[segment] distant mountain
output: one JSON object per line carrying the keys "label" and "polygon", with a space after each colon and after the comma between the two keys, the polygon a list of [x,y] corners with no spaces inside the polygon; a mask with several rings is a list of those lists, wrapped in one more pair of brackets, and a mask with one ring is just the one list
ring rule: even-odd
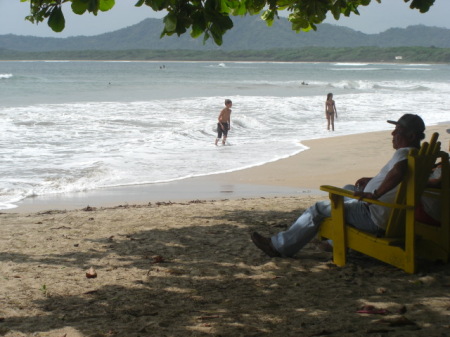
{"label": "distant mountain", "polygon": [[128,50],[133,49],[166,50],[182,49],[189,50],[224,50],[228,51],[245,50],[259,50],[295,48],[300,48],[312,46],[319,47],[360,47],[364,46],[385,47],[399,47],[412,46],[450,48],[450,29],[431,27],[421,25],[411,26],[405,29],[397,28],[390,29],[380,34],[366,34],[348,28],[327,24],[319,24],[317,31],[303,32],[297,33],[291,29],[291,25],[285,17],[275,21],[272,27],[268,27],[264,21],[255,16],[251,17],[233,17],[234,27],[224,37],[224,42],[222,46],[216,46],[209,40],[204,46],[202,38],[194,39],[187,33],[180,37],[174,36],[159,38],[163,27],[162,19],[147,19],[135,25],[112,32],[94,36],[82,36],[63,38],[45,38],[28,36],[6,35],[0,35],[0,49],[30,52],[53,51],[110,50]]}

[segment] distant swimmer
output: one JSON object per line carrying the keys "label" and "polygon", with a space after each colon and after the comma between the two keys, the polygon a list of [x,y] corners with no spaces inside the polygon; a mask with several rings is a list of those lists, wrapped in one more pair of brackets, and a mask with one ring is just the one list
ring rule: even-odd
{"label": "distant swimmer", "polygon": [[301,84],[303,85],[307,85],[309,84],[303,81]]}
{"label": "distant swimmer", "polygon": [[218,135],[215,141],[215,145],[217,145],[219,140],[220,139],[221,139],[223,134],[222,144],[225,145],[227,137],[228,132],[231,128],[231,112],[232,102],[230,99],[226,99],[225,102],[225,108],[223,108],[219,115],[218,120],[217,129]]}
{"label": "distant swimmer", "polygon": [[327,95],[327,99],[325,103],[325,113],[327,120],[327,130],[330,130],[330,125],[331,123],[332,131],[334,131],[334,120],[335,116],[337,120],[338,117],[335,102],[333,99],[333,95],[334,94],[330,93]]}

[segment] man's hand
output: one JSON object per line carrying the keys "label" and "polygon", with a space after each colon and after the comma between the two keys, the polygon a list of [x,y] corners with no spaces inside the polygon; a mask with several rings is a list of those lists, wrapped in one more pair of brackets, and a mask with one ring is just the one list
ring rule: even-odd
{"label": "man's hand", "polygon": [[354,192],[354,196],[358,196],[360,201],[364,198],[371,199],[372,199],[376,200],[377,198],[374,194],[370,192],[356,191]]}
{"label": "man's hand", "polygon": [[359,192],[363,191],[368,183],[372,178],[367,177],[363,177],[363,178],[358,179],[355,184],[355,190]]}

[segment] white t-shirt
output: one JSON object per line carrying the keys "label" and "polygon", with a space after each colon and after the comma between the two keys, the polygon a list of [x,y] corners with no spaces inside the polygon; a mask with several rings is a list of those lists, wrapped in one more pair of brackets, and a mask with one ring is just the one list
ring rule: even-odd
{"label": "white t-shirt", "polygon": [[[393,156],[387,164],[382,168],[378,174],[369,181],[364,190],[364,192],[373,193],[380,185],[384,180],[389,171],[399,162],[407,159],[408,154],[412,147],[404,147],[396,150]],[[371,218],[374,223],[381,228],[385,229],[388,221],[391,208],[386,207],[373,204],[370,204],[369,208],[371,213]],[[398,186],[397,186],[381,196],[378,200],[382,202],[390,203],[394,202]]]}

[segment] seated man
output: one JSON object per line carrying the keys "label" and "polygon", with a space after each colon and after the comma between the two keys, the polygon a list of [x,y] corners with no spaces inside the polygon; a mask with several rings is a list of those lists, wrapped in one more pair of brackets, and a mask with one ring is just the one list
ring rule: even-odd
{"label": "seated man", "polygon": [[[411,114],[405,114],[397,121],[387,121],[395,126],[392,136],[393,147],[396,151],[390,160],[374,178],[361,178],[356,182],[354,195],[363,198],[377,199],[383,202],[393,203],[398,186],[405,176],[407,169],[407,156],[411,148],[420,148],[420,142],[424,139],[425,124],[420,116]],[[322,220],[331,215],[331,207],[330,200],[318,202],[305,211],[288,230],[279,233],[268,239],[256,232],[252,233],[251,238],[255,245],[270,257],[290,257],[294,255],[317,235]],[[346,223],[358,229],[377,235],[383,235],[389,217],[390,209],[386,207],[376,205],[354,199],[347,198],[344,203]]]}

